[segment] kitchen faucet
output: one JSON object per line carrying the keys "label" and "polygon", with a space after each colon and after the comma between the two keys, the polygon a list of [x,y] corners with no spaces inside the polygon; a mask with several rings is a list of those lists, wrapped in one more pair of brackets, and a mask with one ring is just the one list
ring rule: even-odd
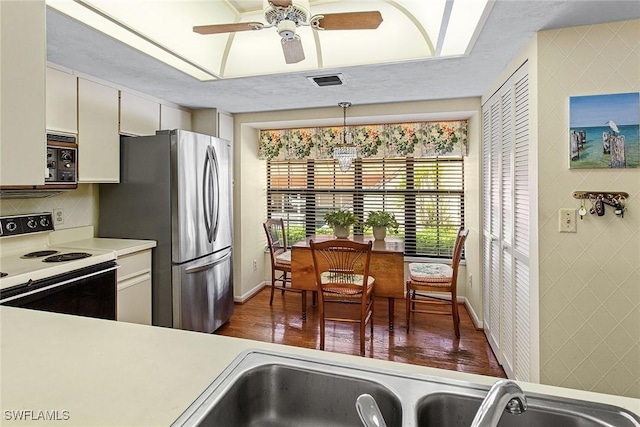
{"label": "kitchen faucet", "polygon": [[368,394],[361,394],[356,401],[356,408],[364,427],[386,427],[386,424],[378,406],[374,398]]}
{"label": "kitchen faucet", "polygon": [[499,380],[491,388],[482,403],[470,427],[496,427],[503,412],[506,411],[512,414],[522,414],[527,408],[526,398],[523,391],[515,382],[508,380]]}

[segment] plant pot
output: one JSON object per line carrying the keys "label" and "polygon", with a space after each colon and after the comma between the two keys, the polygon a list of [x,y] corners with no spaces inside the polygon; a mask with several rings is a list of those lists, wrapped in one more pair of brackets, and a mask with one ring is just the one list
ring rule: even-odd
{"label": "plant pot", "polygon": [[345,226],[336,225],[335,227],[334,225],[334,233],[337,238],[348,238],[348,237],[350,233],[349,227]]}
{"label": "plant pot", "polygon": [[385,226],[381,226],[377,227],[373,227],[373,235],[376,241],[377,240],[384,240],[386,236],[386,231],[387,231]]}

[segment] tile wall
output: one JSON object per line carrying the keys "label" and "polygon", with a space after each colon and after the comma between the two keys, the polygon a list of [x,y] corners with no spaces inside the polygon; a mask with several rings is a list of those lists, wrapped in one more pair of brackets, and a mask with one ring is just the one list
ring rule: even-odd
{"label": "tile wall", "polygon": [[77,190],[68,191],[56,196],[44,198],[24,199],[6,199],[0,200],[0,216],[7,216],[32,213],[45,212],[51,212],[55,209],[63,208],[64,224],[55,224],[56,230],[91,225],[97,226],[98,212],[98,186],[93,184],[79,184]]}
{"label": "tile wall", "polygon": [[[540,347],[541,383],[640,398],[640,169],[568,169],[568,100],[570,96],[597,94],[640,92],[640,20],[560,29],[538,33],[538,148],[540,296]],[[563,208],[579,209],[581,203],[572,197],[572,191],[597,191],[624,191],[630,194],[623,220],[612,213],[613,209],[607,206],[605,216],[588,215],[577,221],[577,234],[558,233],[558,209]]]}

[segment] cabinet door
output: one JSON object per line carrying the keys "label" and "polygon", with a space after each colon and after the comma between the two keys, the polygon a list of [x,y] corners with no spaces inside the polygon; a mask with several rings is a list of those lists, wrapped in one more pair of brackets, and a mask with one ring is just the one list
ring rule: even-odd
{"label": "cabinet door", "polygon": [[151,285],[152,281],[149,272],[146,275],[118,283],[117,300],[117,320],[125,322],[143,324],[148,325],[152,325],[151,298]]}
{"label": "cabinet door", "polygon": [[120,95],[120,133],[133,136],[154,135],[156,130],[160,129],[160,104],[150,100],[121,90]]}
{"label": "cabinet door", "polygon": [[18,185],[44,185],[46,162],[45,106],[43,100],[45,96],[46,42],[46,25],[45,21],[46,7],[44,2],[28,2],[0,1],[0,25],[2,32],[0,39],[0,49],[3,57],[0,63],[0,102],[1,108],[0,143],[0,186]]}
{"label": "cabinet door", "polygon": [[189,112],[169,106],[160,104],[160,129],[167,130],[179,129],[186,130],[191,130],[191,115]]}
{"label": "cabinet door", "polygon": [[118,271],[117,300],[117,320],[127,322],[151,325],[152,321],[152,304],[151,300],[152,296],[152,255],[150,249],[118,257],[117,262],[120,267]]}
{"label": "cabinet door", "polygon": [[119,183],[119,144],[118,121],[118,90],[105,85],[79,78],[78,83],[78,162],[79,182],[88,183]]}
{"label": "cabinet door", "polygon": [[217,137],[233,142],[234,132],[234,119],[231,114],[219,112],[218,115],[218,128]]}
{"label": "cabinet door", "polygon": [[47,130],[76,134],[78,133],[77,116],[77,79],[75,75],[63,71],[48,67],[46,71],[46,116]]}

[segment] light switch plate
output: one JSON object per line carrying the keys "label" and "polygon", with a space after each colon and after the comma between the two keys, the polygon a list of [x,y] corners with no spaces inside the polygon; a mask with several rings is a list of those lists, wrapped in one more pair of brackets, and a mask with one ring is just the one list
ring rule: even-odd
{"label": "light switch plate", "polygon": [[559,231],[566,233],[577,233],[576,226],[576,209],[559,209]]}

